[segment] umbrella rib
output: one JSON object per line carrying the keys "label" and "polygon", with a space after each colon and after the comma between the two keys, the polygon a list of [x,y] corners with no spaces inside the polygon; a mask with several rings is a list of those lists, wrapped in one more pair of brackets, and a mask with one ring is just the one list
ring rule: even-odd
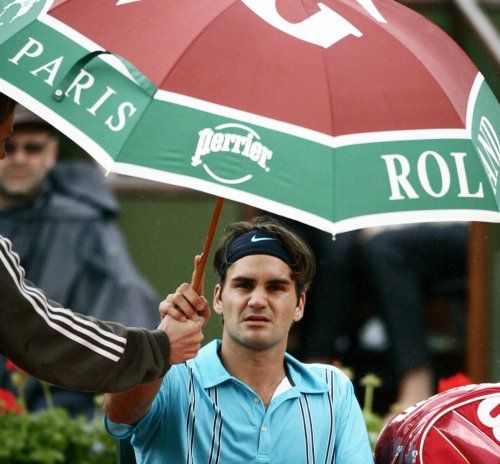
{"label": "umbrella rib", "polygon": [[[330,124],[331,130],[331,134],[334,134],[334,114],[332,96],[332,89],[328,77],[326,61],[325,56],[326,50],[322,50],[321,54],[325,70],[325,76],[329,99],[330,118],[331,120]],[[332,171],[333,183],[331,204],[332,204],[331,218],[335,218],[336,207],[335,202],[336,194],[335,196],[335,191],[337,184],[336,180],[335,159],[334,152],[335,148],[331,147],[332,157]]]}
{"label": "umbrella rib", "polygon": [[184,52],[190,48],[204,33],[211,25],[231,8],[235,6],[240,0],[234,0],[226,7],[207,23],[199,32],[189,43],[184,50],[170,68],[169,72],[165,76],[158,87],[162,88],[165,83],[170,75],[184,56]]}
{"label": "umbrella rib", "polygon": [[[325,55],[327,49],[321,49],[321,55],[324,66],[327,91],[327,93],[329,96],[329,101],[328,103],[330,111],[330,122],[331,134],[334,135],[334,117],[332,101],[332,89],[328,77]],[[331,148],[332,154],[332,171],[334,182],[332,190],[331,206],[332,204],[331,218],[334,218],[335,210],[335,196],[336,180],[335,178],[336,174],[334,164],[335,164],[334,149],[335,148]],[[300,3],[305,13],[308,14],[307,8],[304,4],[304,0],[299,0]]]}
{"label": "umbrella rib", "polygon": [[62,0],[58,5],[52,8],[51,7],[51,11],[54,11],[60,7],[64,4],[68,2],[70,0]]}

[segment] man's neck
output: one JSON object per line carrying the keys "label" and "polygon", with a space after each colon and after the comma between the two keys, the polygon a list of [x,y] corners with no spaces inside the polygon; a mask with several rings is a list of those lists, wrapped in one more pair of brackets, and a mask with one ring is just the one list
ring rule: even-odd
{"label": "man's neck", "polygon": [[284,361],[285,346],[278,345],[267,350],[258,351],[247,348],[233,341],[228,341],[227,339],[222,342],[220,355],[223,365],[230,374],[250,387],[263,401],[266,409],[270,401],[276,388],[286,376]]}
{"label": "man's neck", "polygon": [[16,207],[30,202],[35,198],[19,197],[9,197],[1,196],[0,194],[0,209],[4,209]]}
{"label": "man's neck", "polygon": [[4,209],[17,207],[26,204],[34,202],[45,190],[46,183],[42,183],[39,187],[35,188],[31,191],[20,195],[11,194],[3,191],[3,190],[0,186],[0,209]]}
{"label": "man's neck", "polygon": [[23,204],[28,202],[29,201],[25,199],[27,198],[15,197],[8,197],[0,195],[0,209],[11,208],[15,206],[19,206]]}

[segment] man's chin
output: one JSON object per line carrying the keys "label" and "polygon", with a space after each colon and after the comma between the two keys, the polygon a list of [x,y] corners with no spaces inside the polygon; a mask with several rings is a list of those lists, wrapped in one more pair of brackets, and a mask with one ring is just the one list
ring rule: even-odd
{"label": "man's chin", "polygon": [[35,198],[38,194],[41,188],[37,187],[22,185],[16,184],[18,185],[0,185],[0,197],[9,202],[10,203],[20,203],[27,202]]}
{"label": "man's chin", "polygon": [[248,336],[244,337],[240,340],[243,345],[247,348],[254,351],[264,351],[269,349],[273,347],[279,343],[279,340],[270,339],[269,335],[266,335],[262,333],[260,334],[255,334]]}

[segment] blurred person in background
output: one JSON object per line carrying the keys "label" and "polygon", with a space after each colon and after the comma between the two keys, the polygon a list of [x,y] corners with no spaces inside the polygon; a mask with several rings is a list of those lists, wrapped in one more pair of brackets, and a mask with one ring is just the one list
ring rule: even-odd
{"label": "blurred person in background", "polygon": [[[462,299],[465,293],[466,253],[469,227],[467,222],[444,222],[440,223],[410,224],[369,228],[362,231],[360,245],[360,256],[382,317],[387,329],[393,364],[393,371],[398,380],[398,392],[397,403],[400,410],[426,399],[435,393],[435,381],[428,351],[429,331],[426,326],[424,309],[428,295],[437,289],[441,283],[452,282]],[[461,317],[458,313],[453,318]],[[465,334],[457,334],[460,338]],[[454,321],[454,325],[461,326]]]}
{"label": "blurred person in background", "polygon": [[[134,267],[116,223],[118,207],[105,183],[101,171],[89,163],[66,162],[56,165],[58,150],[58,138],[53,128],[35,115],[18,106],[14,116],[14,132],[4,145],[6,157],[0,164],[0,234],[11,240],[29,279],[46,292],[47,297],[77,312],[100,319],[117,321],[128,326],[154,328],[159,322],[156,310],[159,298]],[[54,389],[54,404],[67,408],[73,414],[92,415],[94,408],[91,394]],[[33,410],[45,407],[43,392],[34,380],[27,388],[28,407]],[[4,366],[0,366],[0,385],[5,386],[8,376]]]}

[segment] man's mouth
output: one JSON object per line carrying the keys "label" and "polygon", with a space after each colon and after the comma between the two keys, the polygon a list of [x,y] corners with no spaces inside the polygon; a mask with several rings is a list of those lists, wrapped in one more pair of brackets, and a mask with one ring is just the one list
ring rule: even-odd
{"label": "man's mouth", "polygon": [[252,325],[264,325],[270,322],[270,318],[269,317],[264,315],[253,314],[244,318],[244,322],[248,323]]}
{"label": "man's mouth", "polygon": [[24,171],[17,171],[15,172],[10,172],[8,176],[9,180],[14,181],[24,180],[27,176],[27,173]]}
{"label": "man's mouth", "polygon": [[10,179],[14,179],[23,178],[27,176],[28,174],[28,170],[22,167],[9,167],[11,168],[7,168],[4,172],[4,177]]}

